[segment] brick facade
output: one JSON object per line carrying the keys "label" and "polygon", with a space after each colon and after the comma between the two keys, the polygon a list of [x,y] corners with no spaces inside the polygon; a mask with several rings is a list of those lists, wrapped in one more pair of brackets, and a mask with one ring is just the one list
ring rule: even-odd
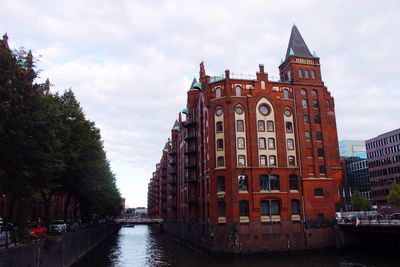
{"label": "brick facade", "polygon": [[[279,66],[280,81],[271,81],[262,64],[253,78],[245,79],[231,75],[228,69],[222,77],[207,76],[203,62],[200,66],[199,82],[194,80],[188,93],[187,106],[180,114],[171,132],[171,139],[167,142],[159,166],[167,165],[168,173],[166,177],[162,176],[163,168],[158,166],[149,185],[149,216],[165,218],[165,229],[190,243],[213,251],[240,252],[271,251],[323,247],[335,245],[331,223],[335,216],[335,204],[338,200],[338,189],[341,182],[342,172],[339,154],[333,98],[321,79],[319,58],[311,54],[295,25],[292,31],[285,61]],[[157,199],[167,203],[166,214],[158,209]],[[162,193],[164,180],[168,184],[166,200]]]}

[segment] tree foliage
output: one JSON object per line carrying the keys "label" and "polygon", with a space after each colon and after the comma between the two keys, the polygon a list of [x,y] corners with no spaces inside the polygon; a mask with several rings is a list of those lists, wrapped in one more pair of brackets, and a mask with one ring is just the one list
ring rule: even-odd
{"label": "tree foliage", "polygon": [[[64,209],[68,210],[71,198],[77,204],[75,208],[88,218],[94,213],[108,215],[115,215],[119,213],[120,201],[120,194],[115,183],[115,176],[112,172],[105,153],[99,130],[94,123],[87,119],[72,91],[68,90],[61,94],[47,94],[46,85],[33,83],[37,75],[31,53],[22,49],[18,51],[11,51],[7,48],[0,46],[0,193],[5,194],[21,206],[29,207],[28,203],[35,202],[52,203],[46,197],[56,194],[66,195],[67,199]],[[16,211],[29,214],[27,210]],[[24,216],[16,216],[25,221]]]}
{"label": "tree foliage", "polygon": [[354,190],[352,193],[351,203],[353,210],[366,210],[370,209],[370,204],[368,199],[362,196],[360,192],[358,190]]}
{"label": "tree foliage", "polygon": [[400,205],[400,185],[396,183],[393,183],[390,189],[390,190],[389,194],[387,198],[388,202],[388,204],[393,205],[399,207]]}

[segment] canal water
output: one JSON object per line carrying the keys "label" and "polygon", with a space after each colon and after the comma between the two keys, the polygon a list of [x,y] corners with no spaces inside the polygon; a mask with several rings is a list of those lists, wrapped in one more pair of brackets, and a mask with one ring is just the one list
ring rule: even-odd
{"label": "canal water", "polygon": [[261,254],[246,256],[211,256],[198,253],[184,246],[166,234],[160,234],[158,228],[142,225],[138,225],[133,228],[121,228],[118,234],[108,239],[72,267],[75,267],[148,267],[249,267],[321,267],[400,267],[400,256],[392,253],[351,252],[341,253],[330,251],[314,251],[295,253]]}

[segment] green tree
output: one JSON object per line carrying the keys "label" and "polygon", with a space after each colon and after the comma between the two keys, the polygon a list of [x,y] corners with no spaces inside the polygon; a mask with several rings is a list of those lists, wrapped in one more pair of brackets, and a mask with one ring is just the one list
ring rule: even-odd
{"label": "green tree", "polygon": [[360,192],[358,190],[354,190],[352,193],[351,204],[353,209],[356,210],[366,210],[370,209],[370,204],[368,199],[362,196]]}
{"label": "green tree", "polygon": [[400,205],[400,185],[396,184],[398,183],[393,183],[390,189],[390,190],[389,194],[387,198],[388,204],[393,205],[399,207]]}

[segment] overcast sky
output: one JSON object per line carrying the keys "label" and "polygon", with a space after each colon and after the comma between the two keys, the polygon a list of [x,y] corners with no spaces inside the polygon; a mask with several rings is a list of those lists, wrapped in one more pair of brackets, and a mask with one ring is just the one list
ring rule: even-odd
{"label": "overcast sky", "polygon": [[117,183],[128,207],[145,206],[147,202],[147,185],[178,113],[186,104],[186,93],[194,76],[198,77],[198,64],[204,59],[207,74],[212,75],[222,74],[226,68],[234,73],[255,74],[259,63],[263,63],[269,75],[277,76],[279,63],[285,55],[292,24],[296,24],[311,52],[315,50],[321,60],[323,80],[335,99],[339,139],[369,139],[381,133],[400,127],[400,48],[400,1],[319,1],[315,0],[301,1],[237,1],[233,0],[225,1],[130,1],[74,0],[23,1],[1,0],[0,9],[0,33],[7,32],[11,48],[24,47],[31,50],[36,56],[40,55],[41,81],[50,78],[53,92],[72,88],[88,117],[100,128],[106,151],[113,170],[117,176]]}

